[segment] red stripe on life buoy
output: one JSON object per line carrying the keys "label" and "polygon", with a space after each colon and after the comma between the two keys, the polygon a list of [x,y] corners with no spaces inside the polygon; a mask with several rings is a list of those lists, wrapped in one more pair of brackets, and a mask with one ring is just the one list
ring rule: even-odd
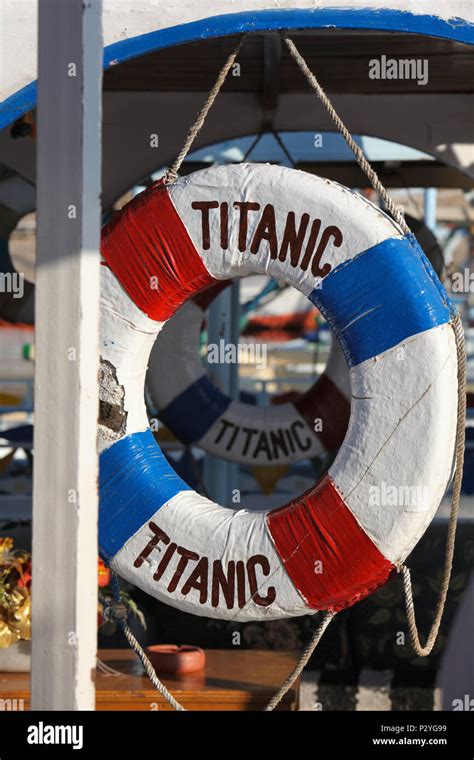
{"label": "red stripe on life buoy", "polygon": [[359,524],[343,500],[331,479],[326,475],[316,486],[284,507],[270,512],[267,518],[267,524],[276,549],[293,583],[311,608],[316,609],[339,610],[352,605],[372,592],[387,580],[394,567],[380,552]]}
{"label": "red stripe on life buoy", "polygon": [[189,235],[172,202],[166,187],[161,184],[156,184],[142,193],[126,206],[103,228],[102,235],[101,252],[108,265],[134,303],[150,318],[159,321],[165,321],[193,294],[219,281],[210,275],[197,252]]}
{"label": "red stripe on life buoy", "polygon": [[339,390],[327,374],[323,374],[307,392],[292,403],[308,425],[318,436],[326,450],[330,452],[338,449],[343,441],[348,427],[350,414],[350,403]]}

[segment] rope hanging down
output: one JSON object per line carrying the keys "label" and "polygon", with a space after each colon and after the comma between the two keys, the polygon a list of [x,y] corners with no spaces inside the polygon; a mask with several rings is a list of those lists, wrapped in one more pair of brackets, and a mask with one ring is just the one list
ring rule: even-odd
{"label": "rope hanging down", "polygon": [[114,598],[113,604],[102,598],[104,605],[103,615],[104,619],[118,622],[130,646],[135,652],[139,658],[151,682],[155,688],[171,706],[175,711],[185,711],[185,708],[172,695],[158,677],[152,664],[141,646],[133,634],[127,622],[128,613],[126,607],[121,601],[119,581],[115,573],[111,572],[111,585]]}
{"label": "rope hanging down", "polygon": [[[351,149],[359,165],[366,175],[373,187],[383,200],[386,208],[397,222],[405,234],[411,233],[404,219],[402,211],[394,202],[383,185],[364,154],[339,116],[329,98],[325,92],[290,38],[283,37],[291,55],[328,112],[340,132]],[[164,180],[166,184],[176,180],[180,168],[190,150],[206,119],[208,114],[222,87],[232,66],[236,59],[245,39],[246,35],[240,38],[234,50],[228,57],[206,99],[195,121],[190,128],[180,152],[170,168],[165,175]]]}
{"label": "rope hanging down", "polygon": [[337,613],[333,612],[327,612],[322,621],[314,633],[309,643],[303,652],[295,668],[265,708],[264,711],[273,711],[278,704],[300,675],[306,666],[310,658],[320,641],[325,631]]}
{"label": "rope hanging down", "polygon": [[455,541],[463,471],[465,442],[466,392],[466,357],[464,341],[464,333],[460,316],[456,314],[453,327],[455,333],[458,365],[458,410],[456,436],[455,461],[455,473],[453,487],[451,510],[449,522],[442,582],[440,589],[433,623],[424,646],[420,643],[415,614],[411,582],[410,571],[408,567],[402,565],[403,582],[405,595],[406,609],[410,638],[413,648],[418,655],[422,657],[429,655],[435,645],[443,614],[451,576],[453,562]]}
{"label": "rope hanging down", "polygon": [[383,200],[386,208],[397,222],[405,234],[409,234],[410,230],[404,219],[402,211],[394,202],[381,182],[378,176],[368,161],[359,145],[358,146],[351,134],[337,113],[331,101],[319,83],[315,75],[309,68],[306,62],[299,52],[294,43],[291,39],[285,36],[284,39],[292,57],[295,61],[311,86],[328,112],[331,118],[351,149],[359,165],[366,175],[373,187]]}
{"label": "rope hanging down", "polygon": [[182,148],[174,162],[166,174],[164,180],[166,184],[175,181],[181,166],[204,123],[208,113],[221,89],[234,62],[242,46],[245,39],[245,34],[239,41],[235,49],[229,56],[219,73],[215,83],[208,95],[205,102],[194,123],[189,130]]}

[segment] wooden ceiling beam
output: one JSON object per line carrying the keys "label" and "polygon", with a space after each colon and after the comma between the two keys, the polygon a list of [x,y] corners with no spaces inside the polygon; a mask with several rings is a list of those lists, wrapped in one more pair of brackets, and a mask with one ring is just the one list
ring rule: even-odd
{"label": "wooden ceiling beam", "polygon": [[[346,92],[371,94],[388,93],[474,92],[474,51],[470,46],[447,40],[407,34],[370,32],[365,34],[334,30],[313,32],[301,32],[297,38],[299,49],[317,75],[323,87],[332,93]],[[217,72],[235,45],[238,38],[234,36],[196,42],[165,49],[134,59],[108,69],[104,74],[104,89],[119,91],[150,91],[205,92],[212,86]],[[268,102],[274,101],[277,92],[307,92],[309,87],[276,32],[248,35],[238,57],[241,68],[240,76],[229,76],[224,86],[226,91],[263,93]],[[421,85],[412,79],[370,79],[368,62],[383,55],[388,59],[427,59],[429,76],[426,84]]]}

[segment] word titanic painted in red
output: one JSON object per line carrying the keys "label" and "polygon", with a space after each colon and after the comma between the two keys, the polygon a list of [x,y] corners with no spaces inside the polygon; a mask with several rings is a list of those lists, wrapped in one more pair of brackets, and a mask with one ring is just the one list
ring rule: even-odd
{"label": "word titanic painted in red", "polygon": [[[282,236],[279,240],[276,208],[271,204],[267,204],[262,208],[258,202],[244,201],[236,201],[232,205],[237,212],[238,226],[238,248],[240,252],[258,253],[262,242],[267,241],[271,259],[286,262],[288,255],[291,266],[306,271],[311,267],[312,274],[316,277],[326,277],[333,267],[327,262],[321,266],[321,260],[331,240],[334,247],[340,247],[343,241],[342,231],[336,226],[332,225],[323,228],[321,219],[316,218],[311,221],[310,213],[303,213],[297,225],[296,213],[292,210],[287,213]],[[201,243],[203,251],[211,248],[211,214],[218,215],[215,219],[218,223],[219,235],[219,243],[222,250],[227,250],[229,245],[229,203],[211,200],[191,202],[192,209],[201,213]],[[248,234],[250,214],[258,214],[258,221],[251,239]]]}
{"label": "word titanic painted in red", "polygon": [[259,586],[257,572],[265,577],[270,574],[270,563],[265,555],[254,555],[245,562],[241,560],[230,560],[225,569],[220,559],[211,560],[172,541],[170,537],[152,520],[148,525],[153,534],[134,562],[134,567],[139,568],[160,543],[167,547],[164,551],[153,575],[153,581],[159,582],[168,568],[174,571],[167,585],[167,593],[177,592],[186,597],[192,591],[199,593],[199,601],[202,606],[210,601],[212,607],[217,608],[225,601],[226,609],[243,608],[250,599],[258,606],[268,607],[276,600],[276,589],[270,585],[264,594]]}

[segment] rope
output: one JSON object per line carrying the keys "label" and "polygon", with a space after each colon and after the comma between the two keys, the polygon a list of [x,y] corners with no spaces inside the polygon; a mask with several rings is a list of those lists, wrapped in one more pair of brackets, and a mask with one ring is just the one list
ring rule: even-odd
{"label": "rope", "polygon": [[408,625],[411,643],[417,655],[424,657],[430,654],[436,642],[445,606],[452,570],[457,522],[460,498],[464,459],[465,434],[466,396],[466,358],[462,322],[458,313],[453,323],[456,342],[458,367],[458,409],[456,438],[455,459],[456,467],[454,479],[451,510],[449,522],[442,582],[440,589],[433,622],[425,644],[421,644],[417,627],[414,606],[410,572],[409,568],[403,565],[402,569]]}
{"label": "rope", "polygon": [[191,147],[202,127],[210,109],[219,93],[226,78],[236,58],[245,39],[245,34],[239,41],[235,49],[229,56],[219,73],[215,83],[210,91],[204,104],[195,121],[189,130],[182,148],[171,167],[167,172],[164,179],[165,184],[173,182],[177,179],[179,170]]}
{"label": "rope", "polygon": [[351,134],[337,113],[333,105],[318,81],[315,75],[309,68],[306,62],[291,39],[285,36],[284,39],[292,57],[295,61],[324,106],[335,124],[354,154],[359,165],[366,175],[373,187],[383,200],[386,208],[397,222],[405,234],[410,233],[410,230],[404,219],[401,208],[396,205],[382,184],[378,176],[365,156],[362,149],[357,144],[354,140]]}
{"label": "rope", "polygon": [[[100,594],[104,606],[103,613],[104,620],[114,620],[118,622],[130,646],[139,658],[152,684],[175,711],[187,711],[184,707],[175,699],[158,677],[153,666],[144,650],[135,637],[127,623],[128,612],[126,607],[121,600],[119,582],[115,573],[111,573],[111,585],[114,597],[113,603]],[[304,669],[329,624],[336,614],[335,612],[327,612],[301,656],[297,664],[292,672],[264,709],[266,711],[273,711]],[[108,674],[121,675],[98,660],[99,669],[107,670]]]}
{"label": "rope", "polygon": [[304,669],[316,647],[319,643],[325,631],[337,613],[333,612],[327,612],[320,624],[314,633],[309,643],[303,652],[295,668],[283,684],[264,709],[264,711],[273,711],[278,704],[297,679]]}
{"label": "rope", "polygon": [[158,677],[153,666],[145,652],[135,637],[127,623],[128,612],[126,606],[121,602],[120,589],[118,579],[115,573],[111,573],[111,580],[110,582],[115,600],[111,603],[102,596],[102,601],[104,605],[103,617],[107,620],[116,620],[119,624],[130,646],[135,652],[139,658],[151,682],[155,688],[171,706],[175,711],[187,711],[172,695]]}
{"label": "rope", "polygon": [[125,635],[131,647],[135,652],[139,658],[150,680],[155,688],[171,706],[176,711],[186,711],[186,709],[177,701],[160,680],[156,674],[155,670],[145,652],[135,637],[126,622],[122,627]]}

